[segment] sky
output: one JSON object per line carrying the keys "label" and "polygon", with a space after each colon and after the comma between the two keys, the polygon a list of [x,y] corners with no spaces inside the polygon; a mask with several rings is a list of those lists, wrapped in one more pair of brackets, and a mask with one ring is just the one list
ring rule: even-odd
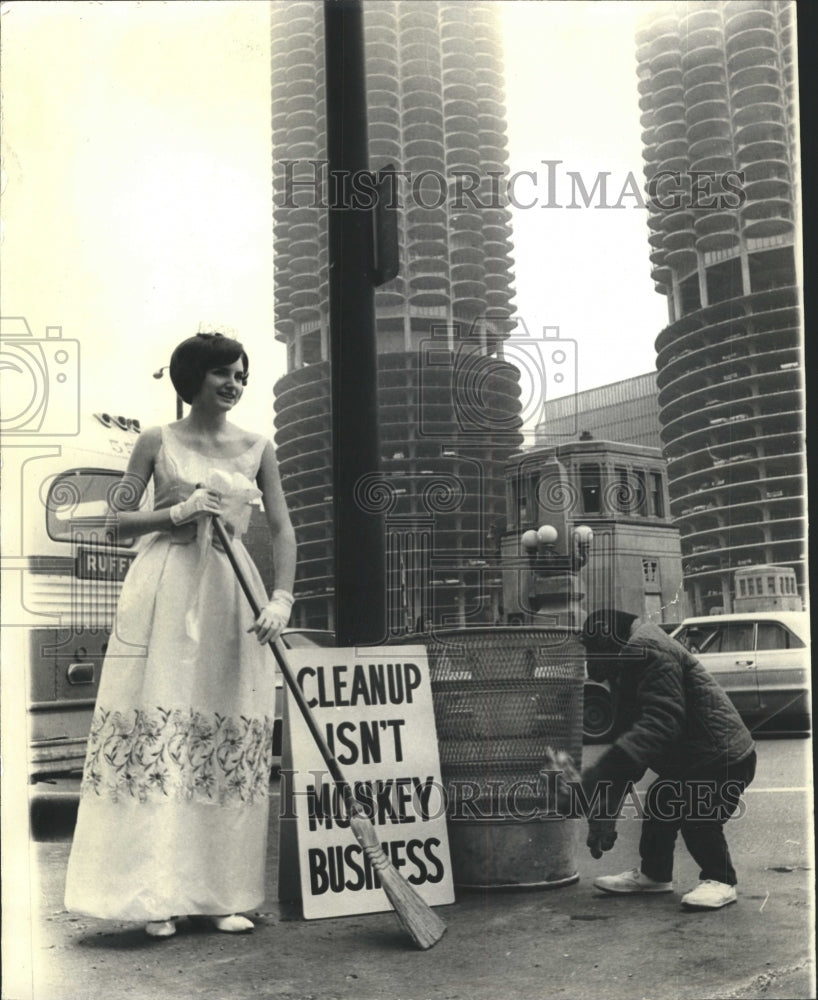
{"label": "sky", "polygon": [[[173,419],[175,404],[169,381],[150,376],[168,361],[173,345],[204,323],[227,325],[243,340],[251,357],[252,379],[235,420],[257,430],[272,434],[272,385],[285,371],[284,350],[273,338],[272,213],[268,12],[265,0],[202,2],[12,2],[2,4],[3,181],[0,308],[4,317],[25,317],[35,338],[58,325],[64,339],[78,341],[80,406],[89,413],[101,410],[139,417],[144,425]],[[500,0],[506,56],[510,172],[522,172],[516,189],[520,202],[538,204],[514,210],[514,251],[518,314],[530,333],[557,326],[561,338],[576,341],[576,380],[545,387],[547,398],[643,373],[654,367],[653,339],[667,321],[665,298],[656,294],[649,276],[646,210],[629,197],[620,209],[587,207],[542,207],[549,201],[545,160],[552,161],[557,204],[572,203],[570,170],[591,190],[598,174],[606,171],[610,202],[616,201],[631,174],[641,184],[642,168],[634,37],[635,21],[647,4],[545,0]]]}

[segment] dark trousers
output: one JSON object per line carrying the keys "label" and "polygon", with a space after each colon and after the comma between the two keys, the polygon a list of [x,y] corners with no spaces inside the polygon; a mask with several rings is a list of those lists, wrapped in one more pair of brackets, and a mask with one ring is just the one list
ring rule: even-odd
{"label": "dark trousers", "polygon": [[700,879],[736,885],[737,879],[723,831],[724,823],[736,812],[741,794],[754,777],[756,766],[756,754],[754,750],[745,760],[715,772],[677,779],[659,777],[647,790],[640,842],[641,872],[656,881],[668,882],[672,880],[674,846],[679,831],[688,850],[701,869]]}

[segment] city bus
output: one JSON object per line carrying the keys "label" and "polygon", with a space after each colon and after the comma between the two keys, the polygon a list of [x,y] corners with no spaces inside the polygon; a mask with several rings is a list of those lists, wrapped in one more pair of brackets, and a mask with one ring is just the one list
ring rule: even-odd
{"label": "city bus", "polygon": [[[3,448],[3,573],[4,579],[3,628],[14,630],[15,650],[25,662],[15,665],[15,680],[23,679],[28,728],[27,769],[30,784],[81,774],[103,660],[122,583],[137,550],[133,539],[115,542],[106,532],[105,522],[111,492],[119,484],[140,429],[139,420],[100,413],[81,417],[78,435],[47,440],[37,435]],[[8,677],[13,666],[4,663],[4,675]]]}

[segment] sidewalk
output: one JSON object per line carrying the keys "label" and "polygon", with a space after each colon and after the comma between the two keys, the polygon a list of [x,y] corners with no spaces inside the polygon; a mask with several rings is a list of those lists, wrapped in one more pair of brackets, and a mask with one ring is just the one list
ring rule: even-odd
{"label": "sidewalk", "polygon": [[3,993],[5,1000],[148,1000],[247,1000],[258,997],[303,1000],[522,1000],[550,997],[604,1000],[723,998],[813,998],[811,872],[809,865],[804,798],[757,795],[746,818],[728,827],[732,853],[741,879],[739,903],[713,913],[687,913],[679,907],[679,894],[696,884],[698,872],[680,843],[677,854],[676,893],[650,897],[615,897],[600,893],[591,886],[595,875],[628,869],[635,862],[639,823],[622,819],[616,848],[597,863],[581,843],[577,853],[579,883],[550,891],[459,892],[456,904],[437,910],[449,926],[446,936],[429,952],[416,951],[391,914],[307,922],[287,918],[276,901],[277,853],[277,799],[273,801],[267,901],[254,917],[258,926],[254,935],[234,937],[203,931],[182,923],[176,937],[160,942],[148,940],[140,926],[90,920],[67,913],[61,902],[69,841],[32,844],[32,873],[38,877],[30,957],[33,970],[31,994]]}

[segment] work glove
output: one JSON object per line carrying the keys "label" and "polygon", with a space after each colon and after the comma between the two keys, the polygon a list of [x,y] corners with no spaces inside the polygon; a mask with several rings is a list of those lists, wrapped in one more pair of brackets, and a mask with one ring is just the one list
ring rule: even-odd
{"label": "work glove", "polygon": [[601,858],[603,853],[612,849],[617,839],[617,833],[615,829],[616,821],[612,819],[589,819],[586,843],[593,858],[597,859]]}
{"label": "work glove", "polygon": [[280,589],[274,591],[270,601],[260,612],[255,622],[247,632],[257,632],[258,641],[263,644],[277,639],[289,620],[291,611],[294,601],[293,595],[287,591]]}
{"label": "work glove", "polygon": [[221,508],[221,495],[215,491],[198,486],[187,499],[170,507],[168,512],[172,522],[176,526],[192,522],[206,516],[219,515]]}

